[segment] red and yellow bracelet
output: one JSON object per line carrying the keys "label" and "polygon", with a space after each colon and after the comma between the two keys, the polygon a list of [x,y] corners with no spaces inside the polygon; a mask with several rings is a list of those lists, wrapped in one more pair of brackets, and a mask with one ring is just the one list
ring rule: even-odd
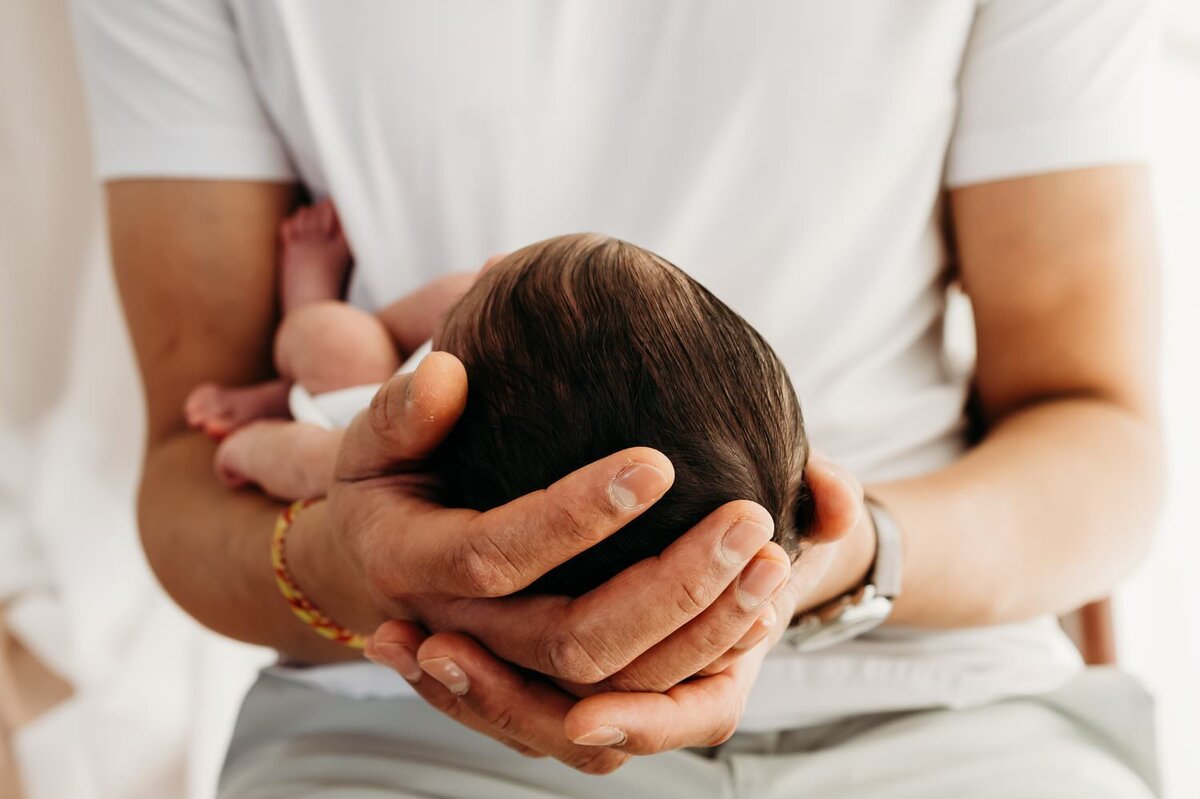
{"label": "red and yellow bracelet", "polygon": [[294,503],[281,513],[276,523],[271,543],[271,560],[278,588],[296,616],[323,637],[355,649],[364,649],[366,641],[365,636],[350,631],[323,613],[303,592],[289,571],[285,551],[285,540],[294,520],[299,512],[315,503],[318,499],[304,499]]}

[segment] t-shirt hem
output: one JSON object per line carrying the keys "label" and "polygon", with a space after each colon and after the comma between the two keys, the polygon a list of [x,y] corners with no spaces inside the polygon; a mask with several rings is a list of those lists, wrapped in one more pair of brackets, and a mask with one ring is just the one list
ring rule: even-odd
{"label": "t-shirt hem", "polygon": [[100,180],[146,177],[172,177],[206,179],[233,179],[290,182],[297,180],[296,171],[280,143],[272,136],[241,131],[176,132],[149,129],[117,130],[101,128],[94,132],[96,158],[94,172]]}
{"label": "t-shirt hem", "polygon": [[1031,175],[1110,165],[1146,162],[1148,155],[1146,136],[1141,125],[1123,120],[1114,124],[1096,124],[1084,127],[1051,123],[1017,126],[960,135],[955,138],[947,161],[944,184],[947,188]]}

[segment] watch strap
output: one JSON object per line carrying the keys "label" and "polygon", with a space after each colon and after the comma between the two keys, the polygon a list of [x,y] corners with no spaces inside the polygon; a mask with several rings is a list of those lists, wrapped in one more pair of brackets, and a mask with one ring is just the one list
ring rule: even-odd
{"label": "watch strap", "polygon": [[873,584],[878,594],[889,599],[897,598],[901,589],[902,555],[900,530],[894,519],[884,506],[868,495],[864,500],[866,508],[872,519],[876,537],[876,552],[874,564],[867,583]]}

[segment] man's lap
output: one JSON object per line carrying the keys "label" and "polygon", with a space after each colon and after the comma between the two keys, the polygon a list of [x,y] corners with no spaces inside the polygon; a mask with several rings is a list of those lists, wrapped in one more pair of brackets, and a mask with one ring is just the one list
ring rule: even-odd
{"label": "man's lap", "polygon": [[935,710],[840,722],[816,728],[761,734],[738,734],[726,746],[702,752],[684,751],[634,759],[616,773],[600,777],[584,775],[548,759],[529,759],[461,726],[416,700],[354,700],[265,675],[258,681],[244,703],[222,779],[221,799],[284,797],[487,797],[491,799],[544,799],[548,797],[780,799],[787,797],[992,797],[1148,797],[1154,795],[1132,768],[1153,781],[1149,701],[1137,685],[1117,672],[1091,672],[1058,693],[965,710]]}

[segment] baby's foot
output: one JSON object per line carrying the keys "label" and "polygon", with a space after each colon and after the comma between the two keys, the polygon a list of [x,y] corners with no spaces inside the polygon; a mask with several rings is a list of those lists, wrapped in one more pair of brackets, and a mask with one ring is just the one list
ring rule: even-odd
{"label": "baby's foot", "polygon": [[287,402],[288,384],[282,381],[272,381],[243,388],[227,388],[211,383],[201,384],[190,393],[185,403],[185,418],[190,427],[201,430],[215,440],[221,440],[235,430],[254,420],[272,417],[286,417],[288,413]]}
{"label": "baby's foot", "polygon": [[280,224],[281,254],[281,289],[283,312],[287,312],[308,303],[340,299],[351,256],[332,202],[328,198],[314,205],[300,208]]}

